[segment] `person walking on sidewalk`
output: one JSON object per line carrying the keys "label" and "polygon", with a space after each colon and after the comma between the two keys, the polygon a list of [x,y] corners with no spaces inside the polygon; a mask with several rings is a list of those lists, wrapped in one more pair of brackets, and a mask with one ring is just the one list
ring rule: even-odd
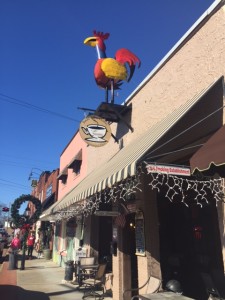
{"label": "person walking on sidewalk", "polygon": [[20,236],[18,232],[16,235],[12,240],[10,244],[10,246],[13,252],[16,252],[21,249],[21,245]]}
{"label": "person walking on sidewalk", "polygon": [[28,258],[31,259],[32,259],[33,250],[35,242],[35,237],[33,232],[31,232],[28,236],[27,240],[28,254]]}

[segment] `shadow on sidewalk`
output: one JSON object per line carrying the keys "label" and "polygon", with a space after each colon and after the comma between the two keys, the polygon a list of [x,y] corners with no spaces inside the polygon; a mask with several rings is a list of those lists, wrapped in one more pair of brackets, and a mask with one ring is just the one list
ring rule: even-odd
{"label": "shadow on sidewalk", "polygon": [[1,299],[14,300],[31,300],[29,299],[36,300],[50,300],[50,299],[45,293],[36,291],[32,291],[26,290],[20,287],[11,285],[0,285],[0,291]]}

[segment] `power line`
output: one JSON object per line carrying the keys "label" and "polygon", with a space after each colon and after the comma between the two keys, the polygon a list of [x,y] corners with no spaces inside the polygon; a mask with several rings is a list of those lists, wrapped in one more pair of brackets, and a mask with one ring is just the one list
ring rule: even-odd
{"label": "power line", "polygon": [[26,169],[30,167],[30,164],[25,165],[23,162],[17,162],[13,161],[3,160],[0,159],[0,162],[2,166],[3,164],[9,166],[15,166],[23,168],[27,168]]}
{"label": "power line", "polygon": [[[60,117],[72,121],[80,123],[81,122],[75,119],[64,115],[56,112],[51,111],[47,109],[45,109],[41,107],[31,104],[22,100],[20,100],[16,98],[8,96],[4,94],[0,93],[0,100],[14,104],[22,106],[26,108],[35,110],[46,113]],[[1,98],[4,97],[8,99]]]}
{"label": "power line", "polygon": [[11,189],[15,190],[18,190],[29,191],[30,187],[29,189],[29,185],[28,187],[17,186],[12,184],[6,183],[1,183],[0,181],[0,186],[2,186],[3,188],[1,188],[1,191],[3,191],[3,189],[4,188],[4,190],[6,189],[13,190]]}
{"label": "power line", "polygon": [[3,179],[0,178],[0,186],[2,187],[1,189],[2,191],[6,189],[11,190],[9,191],[16,190],[29,191],[30,189],[29,185],[26,186],[26,185],[21,184],[14,182]]}
{"label": "power line", "polygon": [[[22,160],[21,162],[22,164],[24,159],[26,162],[31,161],[33,165],[38,163],[38,164],[42,163],[41,164],[45,163],[44,164],[48,163],[49,167],[50,165],[52,166],[54,165],[55,167],[55,163],[53,161],[45,160],[47,161],[43,160],[37,160],[35,159],[22,156],[18,156],[6,154],[4,153],[0,153],[0,162],[2,163],[6,162],[11,163],[19,163],[14,161],[1,160],[1,156],[6,157],[12,158],[20,160]],[[30,167],[30,163],[26,165],[28,167]],[[25,168],[25,165],[23,165],[24,166]]]}
{"label": "power line", "polygon": [[[11,184],[21,187],[26,188],[27,188],[29,187],[21,184],[6,180],[0,178],[0,180],[1,181]],[[1,184],[4,184],[2,183],[0,181],[0,185]]]}

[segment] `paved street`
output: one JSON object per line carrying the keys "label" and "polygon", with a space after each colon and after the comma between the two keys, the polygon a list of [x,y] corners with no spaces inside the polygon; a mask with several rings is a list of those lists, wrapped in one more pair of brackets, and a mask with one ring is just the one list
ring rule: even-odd
{"label": "paved street", "polygon": [[[8,262],[6,261],[0,265],[0,298],[3,300],[66,300],[72,299],[75,300],[81,300],[83,295],[83,290],[78,291],[78,286],[64,280],[65,269],[56,265],[55,263],[50,260],[40,259],[35,259],[30,260],[26,260],[25,265],[25,270],[8,270]],[[106,297],[103,299],[107,300],[112,299],[111,297]],[[19,264],[20,267],[20,261]]]}

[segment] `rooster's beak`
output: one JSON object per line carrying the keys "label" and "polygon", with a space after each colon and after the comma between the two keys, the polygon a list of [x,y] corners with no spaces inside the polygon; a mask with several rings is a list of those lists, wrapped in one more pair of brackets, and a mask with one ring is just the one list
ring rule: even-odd
{"label": "rooster's beak", "polygon": [[88,37],[90,38],[86,38],[84,41],[84,44],[92,47],[95,47],[97,43],[97,38],[95,37]]}

